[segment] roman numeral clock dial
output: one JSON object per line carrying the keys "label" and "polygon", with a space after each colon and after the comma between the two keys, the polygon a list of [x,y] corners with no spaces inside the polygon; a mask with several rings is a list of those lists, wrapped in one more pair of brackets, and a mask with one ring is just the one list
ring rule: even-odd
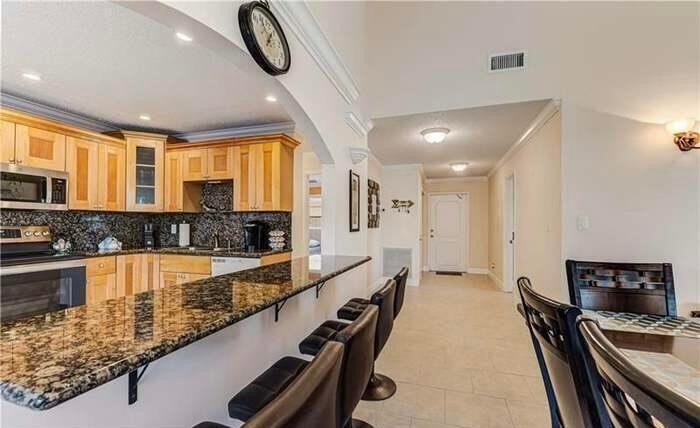
{"label": "roman numeral clock dial", "polygon": [[240,6],[238,15],[241,32],[245,43],[253,58],[263,70],[272,75],[278,75],[286,73],[290,66],[290,53],[287,40],[279,23],[269,8],[267,2],[253,1]]}

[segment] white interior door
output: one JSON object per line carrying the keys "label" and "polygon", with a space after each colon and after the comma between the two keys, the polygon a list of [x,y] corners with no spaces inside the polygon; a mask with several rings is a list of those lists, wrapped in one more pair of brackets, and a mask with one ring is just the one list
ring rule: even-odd
{"label": "white interior door", "polygon": [[467,237],[467,194],[437,194],[429,195],[429,268],[433,271],[466,271],[465,263],[466,259]]}
{"label": "white interior door", "polygon": [[503,216],[504,221],[503,230],[504,233],[503,238],[503,262],[504,266],[503,273],[503,287],[504,291],[513,292],[515,281],[515,270],[514,266],[515,260],[515,177],[512,175],[505,179],[504,193]]}

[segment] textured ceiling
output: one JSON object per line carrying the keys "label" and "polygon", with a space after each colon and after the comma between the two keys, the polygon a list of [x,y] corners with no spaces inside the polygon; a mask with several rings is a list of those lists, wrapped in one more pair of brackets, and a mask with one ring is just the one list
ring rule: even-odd
{"label": "textured ceiling", "polygon": [[[427,178],[438,178],[468,176],[484,176],[521,136],[547,103],[548,100],[535,101],[403,116],[375,119],[373,128],[369,135],[369,145],[373,154],[385,165],[398,164],[422,164]],[[429,127],[446,127],[451,130],[445,141],[440,144],[426,144],[420,132]],[[471,163],[466,172],[456,173],[449,168],[449,163],[463,161]]]}
{"label": "textured ceiling", "polygon": [[[126,127],[167,130],[171,132],[186,132],[289,121],[289,117],[281,106],[263,100],[269,91],[253,78],[194,42],[187,44],[178,40],[170,29],[112,2],[2,2],[2,91]],[[21,74],[26,72],[37,72],[43,77],[40,82],[25,80]],[[149,122],[139,121],[140,114],[148,114],[153,119]]]}

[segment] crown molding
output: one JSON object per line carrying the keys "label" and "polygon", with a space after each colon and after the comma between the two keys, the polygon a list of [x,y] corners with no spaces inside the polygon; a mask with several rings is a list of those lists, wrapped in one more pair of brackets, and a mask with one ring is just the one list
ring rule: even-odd
{"label": "crown molding", "polygon": [[530,141],[532,136],[536,134],[554,115],[560,111],[561,105],[561,99],[552,99],[539,113],[527,129],[514,144],[492,168],[488,173],[486,177],[490,177],[502,166]]}
{"label": "crown molding", "polygon": [[472,182],[484,182],[488,181],[488,176],[468,176],[466,177],[457,177],[435,178],[428,178],[424,181],[427,183],[449,183]]}
{"label": "crown molding", "polygon": [[367,137],[368,134],[371,129],[372,125],[371,121],[367,123],[363,122],[354,112],[347,112],[345,115],[345,122],[359,137],[363,138]]}
{"label": "crown molding", "polygon": [[275,134],[290,134],[294,132],[295,128],[294,122],[279,122],[269,124],[238,127],[227,128],[174,134],[173,137],[191,142],[195,142],[231,138],[256,135]]}
{"label": "crown molding", "polygon": [[118,131],[121,128],[112,123],[88,117],[49,106],[10,94],[2,92],[0,92],[0,105],[4,107],[38,116],[42,118],[53,120],[89,130],[95,132],[101,133]]}
{"label": "crown molding", "polygon": [[274,1],[269,4],[280,19],[295,35],[345,101],[350,104],[358,100],[360,95],[358,87],[349,70],[327,37],[305,2],[301,1]]}

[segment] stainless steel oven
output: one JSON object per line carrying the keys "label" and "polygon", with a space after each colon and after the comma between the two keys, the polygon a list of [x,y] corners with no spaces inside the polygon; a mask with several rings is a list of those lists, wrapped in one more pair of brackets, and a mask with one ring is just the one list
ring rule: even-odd
{"label": "stainless steel oven", "polygon": [[86,277],[85,262],[81,260],[67,260],[63,261],[4,267],[0,268],[0,319],[4,321],[17,319],[56,311],[79,305],[85,304],[86,296]]}
{"label": "stainless steel oven", "polygon": [[0,208],[36,209],[53,210],[67,210],[68,173],[22,166],[16,164],[0,163]]}

